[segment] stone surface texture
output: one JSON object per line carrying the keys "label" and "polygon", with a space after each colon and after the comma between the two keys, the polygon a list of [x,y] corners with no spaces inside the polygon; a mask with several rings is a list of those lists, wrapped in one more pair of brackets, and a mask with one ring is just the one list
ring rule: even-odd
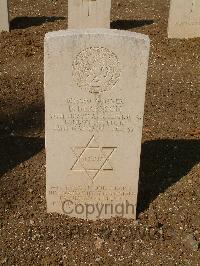
{"label": "stone surface texture", "polygon": [[68,3],[68,27],[69,29],[73,29],[78,28],[76,29],[85,28],[110,28],[110,18],[111,4],[111,0],[69,0]]}
{"label": "stone surface texture", "polygon": [[121,216],[129,218],[135,218],[135,211],[132,206],[126,206],[131,203],[136,208],[137,198],[139,170],[145,94],[149,52],[149,39],[146,35],[116,30],[101,29],[95,30],[73,30],[48,33],[45,38],[45,104],[46,120],[47,190],[47,204],[48,212],[66,213],[71,216],[90,219],[107,218],[114,216]]}
{"label": "stone surface texture", "polygon": [[169,19],[168,26],[168,37],[171,38],[191,38],[200,37],[200,0],[171,0]]}
{"label": "stone surface texture", "polygon": [[0,0],[0,32],[3,31],[9,31],[9,23],[8,8],[8,4],[7,0]]}

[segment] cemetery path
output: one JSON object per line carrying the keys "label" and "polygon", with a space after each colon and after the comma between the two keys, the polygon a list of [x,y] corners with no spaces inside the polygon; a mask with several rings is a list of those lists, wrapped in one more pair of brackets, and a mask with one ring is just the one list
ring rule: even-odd
{"label": "cemetery path", "polygon": [[11,33],[0,33],[0,161],[0,265],[144,265],[199,265],[200,257],[200,120],[200,39],[179,40],[167,38],[167,23],[169,11],[169,0],[118,0],[112,2],[111,27],[149,34],[151,41],[151,48],[147,87],[143,134],[138,205],[138,222],[121,219],[94,222],[72,219],[54,214],[46,215],[45,189],[44,113],[43,66],[43,41],[45,33],[67,28],[67,5],[65,0],[42,1],[38,0],[10,0]]}

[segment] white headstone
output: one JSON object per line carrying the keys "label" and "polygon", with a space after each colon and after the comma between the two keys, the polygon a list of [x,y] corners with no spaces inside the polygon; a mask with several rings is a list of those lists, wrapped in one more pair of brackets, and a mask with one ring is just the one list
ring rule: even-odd
{"label": "white headstone", "polygon": [[45,38],[45,109],[46,115],[45,120],[46,134],[47,206],[48,212],[64,213],[74,217],[91,219],[108,218],[115,216],[121,216],[134,219],[137,199],[141,143],[146,83],[149,52],[149,38],[142,34],[123,31],[101,29],[103,30],[76,30],[48,33]]}
{"label": "white headstone", "polygon": [[0,0],[0,32],[3,31],[9,31],[9,22],[8,9],[8,5],[7,0]]}
{"label": "white headstone", "polygon": [[171,0],[170,11],[168,27],[168,37],[171,38],[187,38],[200,37],[200,0]]}
{"label": "white headstone", "polygon": [[76,29],[87,28],[110,28],[110,18],[111,4],[111,0],[68,0],[68,27],[69,29],[73,29],[78,28]]}

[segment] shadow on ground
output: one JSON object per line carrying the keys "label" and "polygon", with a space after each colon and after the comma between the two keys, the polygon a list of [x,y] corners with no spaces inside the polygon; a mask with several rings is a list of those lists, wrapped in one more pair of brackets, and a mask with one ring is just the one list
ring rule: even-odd
{"label": "shadow on ground", "polygon": [[34,134],[36,130],[42,131],[44,128],[44,108],[43,103],[37,103],[39,104],[34,104],[27,107],[22,106],[21,109],[16,112],[13,111],[13,113],[9,115],[1,115],[0,118],[1,123],[0,124],[0,136],[6,136],[14,134],[15,135],[21,135],[25,133],[29,133],[34,132]]}
{"label": "shadow on ground", "polygon": [[50,17],[43,16],[41,17],[17,17],[12,20],[11,20],[10,24],[10,28],[11,30],[16,29],[24,29],[33,26],[39,26],[45,23],[52,22],[54,22],[58,20],[64,20],[67,18],[63,17],[58,17],[54,16]]}
{"label": "shadow on ground", "polygon": [[144,211],[149,205],[157,196],[179,180],[189,172],[193,166],[200,162],[200,140],[175,140],[166,139],[162,140],[158,140],[146,142],[142,145],[139,188],[138,201],[138,213]]}
{"label": "shadow on ground", "polygon": [[44,149],[44,139],[36,137],[37,138],[31,137],[14,137],[10,136],[8,137],[0,138],[0,159],[1,157],[0,164],[0,176],[7,172],[7,171],[11,170],[19,164],[27,160],[39,152],[43,149]]}
{"label": "shadow on ground", "polygon": [[148,25],[150,25],[154,23],[154,20],[118,20],[111,22],[111,28],[113,29],[117,29],[126,30],[134,28],[141,27]]}
{"label": "shadow on ground", "polygon": [[24,134],[29,134],[33,135],[37,131],[41,132],[44,128],[44,108],[43,104],[39,103],[26,107],[21,106],[21,110],[9,115],[0,116],[0,122],[1,120],[0,129],[0,176],[7,172],[7,171],[11,170],[19,164],[27,160],[39,152],[44,148],[44,139],[36,137],[23,137]]}
{"label": "shadow on ground", "polygon": [[[172,139],[165,139],[161,140],[154,140],[145,142],[142,146],[140,172],[138,202],[138,214],[148,208],[149,204],[161,193],[165,191],[169,187],[175,183],[188,173],[196,164],[200,162],[200,140],[194,140],[180,139],[176,140]],[[16,137],[22,134],[29,132],[34,132],[37,130],[43,130],[44,126],[44,108],[43,104],[29,106],[29,109],[23,109],[12,117],[5,117],[1,119],[2,123],[0,127],[0,132],[1,136],[0,141],[0,175],[2,175],[15,167],[19,164],[27,160],[39,152],[44,148],[44,138],[22,137]],[[13,131],[15,136],[11,136]]]}

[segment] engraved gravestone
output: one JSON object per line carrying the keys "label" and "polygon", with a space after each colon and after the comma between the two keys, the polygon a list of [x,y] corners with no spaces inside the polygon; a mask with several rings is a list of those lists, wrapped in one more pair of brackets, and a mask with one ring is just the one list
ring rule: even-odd
{"label": "engraved gravestone", "polygon": [[189,38],[200,37],[200,0],[171,0],[170,11],[168,26],[168,37],[171,38]]}
{"label": "engraved gravestone", "polygon": [[0,0],[0,32],[3,31],[9,31],[9,22],[8,9],[8,5],[7,0]]}
{"label": "engraved gravestone", "polygon": [[111,4],[111,0],[68,0],[68,27],[69,29],[78,28],[110,28],[110,16]]}
{"label": "engraved gravestone", "polygon": [[149,38],[141,34],[107,29],[91,30],[71,30],[48,33],[45,38],[45,108],[46,112],[45,123],[46,130],[47,180],[46,187],[48,212],[64,213],[74,217],[91,219],[106,218],[117,216],[132,218],[136,217],[135,209],[137,200],[139,169],[143,118],[149,49]]}

